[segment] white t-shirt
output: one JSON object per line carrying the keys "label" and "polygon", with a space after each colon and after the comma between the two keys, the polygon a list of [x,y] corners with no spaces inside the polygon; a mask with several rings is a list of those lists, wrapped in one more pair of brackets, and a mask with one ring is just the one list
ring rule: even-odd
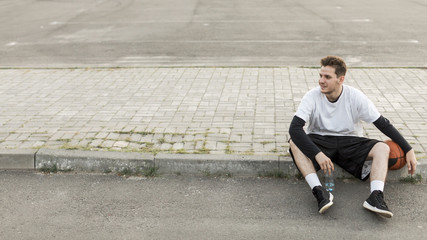
{"label": "white t-shirt", "polygon": [[363,131],[361,121],[362,120],[368,123],[372,123],[380,117],[380,114],[372,102],[359,90],[347,85],[343,85],[343,91],[337,102],[333,103],[329,102],[324,94],[322,94],[319,87],[313,89],[305,94],[301,102],[295,115],[304,120],[308,125],[306,132],[320,135],[343,136],[363,136]]}

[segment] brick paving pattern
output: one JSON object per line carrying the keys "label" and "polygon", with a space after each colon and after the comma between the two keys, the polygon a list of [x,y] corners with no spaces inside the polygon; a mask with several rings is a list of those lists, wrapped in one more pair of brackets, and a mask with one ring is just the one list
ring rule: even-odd
{"label": "brick paving pattern", "polygon": [[[304,93],[317,85],[318,69],[302,68],[125,68],[95,69],[0,69],[0,149],[17,149],[40,148],[118,151],[230,154],[287,155],[288,126]],[[391,120],[415,149],[418,158],[424,158],[427,146],[427,70],[414,68],[366,69],[349,69],[345,83],[361,90],[372,100],[383,115]],[[382,139],[387,139],[374,126],[364,124],[366,136]]]}

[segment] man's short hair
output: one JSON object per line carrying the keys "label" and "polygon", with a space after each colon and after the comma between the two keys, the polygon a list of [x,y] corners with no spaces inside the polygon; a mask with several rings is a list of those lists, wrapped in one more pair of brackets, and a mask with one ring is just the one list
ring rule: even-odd
{"label": "man's short hair", "polygon": [[329,66],[335,68],[335,73],[337,76],[338,77],[345,76],[347,69],[347,67],[344,61],[341,57],[335,56],[327,56],[323,58],[322,58],[320,62],[322,67],[323,65],[324,67]]}

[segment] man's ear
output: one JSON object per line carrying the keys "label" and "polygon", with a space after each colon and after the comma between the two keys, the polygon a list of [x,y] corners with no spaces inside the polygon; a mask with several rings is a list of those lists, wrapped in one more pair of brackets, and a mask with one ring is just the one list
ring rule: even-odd
{"label": "man's ear", "polygon": [[345,76],[344,74],[343,76],[339,77],[339,82],[342,84],[344,82]]}

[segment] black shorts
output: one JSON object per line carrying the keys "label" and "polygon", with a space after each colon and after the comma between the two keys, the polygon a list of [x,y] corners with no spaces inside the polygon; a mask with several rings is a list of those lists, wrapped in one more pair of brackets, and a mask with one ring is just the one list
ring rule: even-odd
{"label": "black shorts", "polygon": [[[321,151],[332,160],[332,162],[336,164],[348,172],[352,175],[364,181],[368,179],[369,175],[362,179],[362,172],[363,166],[367,158],[369,153],[376,143],[381,142],[378,140],[361,137],[347,136],[323,136],[315,134],[308,134],[308,137],[312,140],[314,144],[318,146]],[[312,160],[314,166],[317,172],[321,169],[320,165],[318,164],[316,160]],[[291,155],[295,163],[292,152],[290,151]]]}

